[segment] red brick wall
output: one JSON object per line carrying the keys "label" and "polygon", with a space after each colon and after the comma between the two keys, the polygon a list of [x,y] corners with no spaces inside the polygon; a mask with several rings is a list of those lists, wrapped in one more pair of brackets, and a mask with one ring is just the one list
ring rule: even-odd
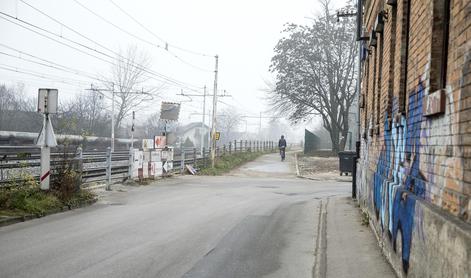
{"label": "red brick wall", "polygon": [[[370,53],[362,63],[362,94],[365,99],[365,105],[361,110],[361,151],[357,176],[359,177],[358,195],[362,204],[368,208],[381,231],[389,236],[393,245],[399,230],[402,238],[417,232],[419,217],[415,208],[417,202],[430,205],[451,219],[471,224],[471,14],[471,0],[451,0],[449,22],[447,61],[446,67],[441,67],[443,47],[444,0],[397,0],[397,5],[391,6],[377,0],[365,3],[363,24],[368,34],[374,29],[377,16],[383,10],[387,15],[384,25],[384,31],[377,33],[377,47],[369,47],[369,41],[364,42]],[[410,251],[412,240],[407,239],[402,247],[405,274],[408,269]],[[440,84],[440,71],[446,68],[446,84]],[[410,21],[407,25],[408,5],[410,5]],[[444,110],[440,106],[440,101],[445,101]]]}

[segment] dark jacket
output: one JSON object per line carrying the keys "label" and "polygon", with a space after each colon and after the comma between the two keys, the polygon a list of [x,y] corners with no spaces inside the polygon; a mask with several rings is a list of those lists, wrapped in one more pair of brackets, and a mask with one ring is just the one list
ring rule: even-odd
{"label": "dark jacket", "polygon": [[286,148],[287,144],[286,145],[286,140],[284,139],[280,139],[278,145],[279,148],[284,147]]}

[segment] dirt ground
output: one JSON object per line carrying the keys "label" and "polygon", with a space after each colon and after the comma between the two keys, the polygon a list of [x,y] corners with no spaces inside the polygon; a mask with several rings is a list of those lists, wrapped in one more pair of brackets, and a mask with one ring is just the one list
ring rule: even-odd
{"label": "dirt ground", "polygon": [[298,160],[299,174],[304,177],[312,179],[321,180],[332,180],[351,181],[351,175],[347,176],[340,176],[339,167],[339,157],[325,157],[309,156],[305,156],[302,154],[298,154]]}

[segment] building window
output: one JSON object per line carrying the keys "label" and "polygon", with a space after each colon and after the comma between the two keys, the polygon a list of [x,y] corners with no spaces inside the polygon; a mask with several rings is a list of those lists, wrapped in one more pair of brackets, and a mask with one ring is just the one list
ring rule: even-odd
{"label": "building window", "polygon": [[391,38],[389,44],[390,48],[389,63],[389,74],[388,91],[388,95],[387,110],[389,122],[388,127],[391,128],[392,121],[393,105],[394,85],[394,72],[396,49],[397,17],[397,6],[395,5],[390,8],[390,9],[391,31]]}
{"label": "building window", "polygon": [[434,92],[438,90],[446,87],[447,64],[448,60],[449,29],[450,13],[450,0],[433,0],[433,19],[432,32],[431,55],[430,80],[430,92]]}
{"label": "building window", "polygon": [[400,84],[399,110],[400,113],[405,113],[406,109],[406,102],[408,93],[407,92],[407,86],[408,64],[409,53],[410,37],[410,26],[411,4],[411,0],[407,0],[402,4],[404,5],[403,10],[403,23],[402,27],[403,31],[402,43],[403,47],[402,46],[401,63],[401,72],[402,76]]}
{"label": "building window", "polygon": [[369,95],[369,91],[368,93],[369,87],[369,82],[370,62],[369,64],[370,59],[367,59],[365,65],[365,71],[364,80],[367,81],[362,84],[365,84],[365,95],[364,100],[365,98],[365,103],[363,112],[364,120],[364,138],[366,138],[366,134],[368,134],[368,119],[367,114],[368,116]]}
{"label": "building window", "polygon": [[379,131],[379,127],[381,114],[381,103],[382,75],[383,61],[384,41],[384,36],[382,32],[380,35],[379,43],[378,48],[379,46],[378,56],[379,56],[377,61],[378,65],[377,87],[377,93],[376,91],[377,98],[376,105],[375,110],[376,108],[376,118],[377,132]]}
{"label": "building window", "polygon": [[[372,83],[373,81],[372,88],[372,99],[373,97],[372,104],[372,125],[370,128],[374,129],[376,128],[377,120],[377,103],[379,100],[379,93],[377,89],[377,79],[378,75],[377,72],[378,66],[377,68],[378,62],[378,50],[377,46],[373,49],[374,55],[373,66],[373,70]],[[373,132],[370,134],[372,135],[375,133]]]}

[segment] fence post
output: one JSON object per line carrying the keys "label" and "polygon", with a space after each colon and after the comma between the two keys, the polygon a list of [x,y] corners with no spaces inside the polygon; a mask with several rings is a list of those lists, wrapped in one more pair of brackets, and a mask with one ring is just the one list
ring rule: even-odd
{"label": "fence post", "polygon": [[128,156],[129,158],[128,165],[129,163],[128,175],[128,179],[132,180],[133,163],[134,159],[133,155],[134,156],[133,148],[131,148],[130,147],[129,152]]}
{"label": "fence post", "polygon": [[111,180],[112,160],[112,156],[111,147],[107,147],[106,156],[106,177],[107,179],[106,190],[111,190]]}
{"label": "fence post", "polygon": [[203,166],[206,167],[206,161],[205,152],[205,148],[203,145],[202,150],[202,156]]}
{"label": "fence post", "polygon": [[184,173],[185,165],[185,152],[183,148],[182,147],[181,154],[181,165],[180,167],[181,169],[180,170],[182,175]]}
{"label": "fence post", "polygon": [[229,154],[233,153],[232,152],[232,142],[229,142]]}
{"label": "fence post", "polygon": [[223,148],[223,155],[227,154],[226,153],[226,146],[224,143]]}
{"label": "fence post", "polygon": [[83,168],[83,151],[82,147],[79,146],[77,149],[76,158],[77,175],[76,180],[76,189],[77,191],[80,190],[80,186],[82,182]]}
{"label": "fence post", "polygon": [[196,156],[196,148],[193,148],[193,164],[195,165],[192,165],[196,168],[197,159]]}

